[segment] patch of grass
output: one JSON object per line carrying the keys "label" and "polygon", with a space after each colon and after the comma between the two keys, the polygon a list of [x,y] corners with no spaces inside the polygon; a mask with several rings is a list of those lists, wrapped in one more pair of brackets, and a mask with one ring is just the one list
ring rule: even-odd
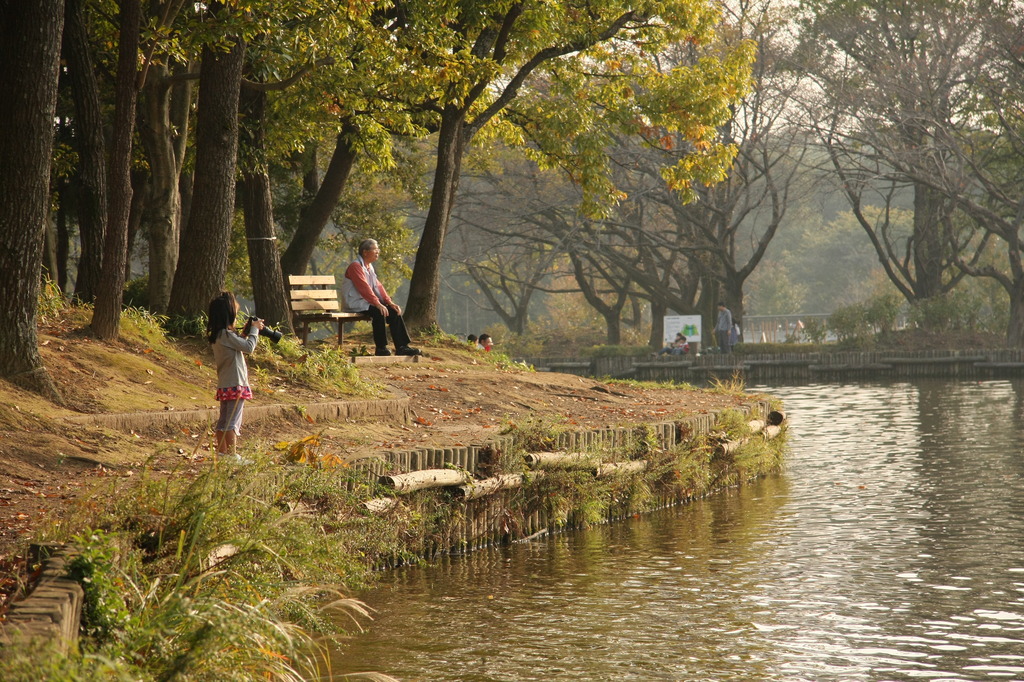
{"label": "patch of grass", "polygon": [[701,390],[687,382],[676,382],[671,380],[662,382],[656,381],[644,381],[629,379],[606,379],[605,382],[610,385],[618,385],[650,389],[668,389],[694,391]]}
{"label": "patch of grass", "polygon": [[728,395],[745,396],[745,382],[738,374],[734,374],[732,378],[727,380],[723,380],[716,377],[712,378],[711,385],[709,389],[710,392]]}
{"label": "patch of grass", "polygon": [[46,325],[51,323],[60,317],[67,308],[68,304],[59,286],[51,280],[46,278],[41,286],[37,309],[38,320],[41,325]]}
{"label": "patch of grass", "polygon": [[508,422],[500,433],[504,435],[512,435],[515,448],[521,452],[542,452],[556,450],[559,437],[572,430],[564,417],[546,416],[538,418],[530,418],[516,422]]}
{"label": "patch of grass", "polygon": [[[79,651],[69,655],[58,667],[69,672],[59,679],[216,679],[315,679],[321,675],[322,652],[314,633],[335,633],[343,621],[328,614],[340,609],[362,623],[369,614],[361,603],[344,597],[335,585],[363,581],[370,568],[348,541],[329,541],[326,520],[342,525],[356,516],[354,499],[342,491],[326,505],[323,491],[328,489],[325,471],[304,467],[282,471],[267,469],[265,462],[243,467],[222,462],[195,476],[147,477],[138,483],[118,483],[109,491],[87,500],[75,521],[86,530],[56,529],[53,539],[74,542],[83,550],[71,569],[86,590],[86,631]],[[345,491],[344,482],[335,477],[333,490]],[[305,501],[319,499],[319,514]]]}

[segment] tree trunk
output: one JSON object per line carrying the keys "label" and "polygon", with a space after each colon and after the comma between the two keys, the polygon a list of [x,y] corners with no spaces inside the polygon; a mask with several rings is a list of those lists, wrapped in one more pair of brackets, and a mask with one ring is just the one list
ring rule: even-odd
{"label": "tree trunk", "polygon": [[115,97],[115,107],[107,186],[109,191],[108,218],[105,234],[102,270],[96,297],[91,329],[98,338],[109,341],[117,338],[122,304],[127,252],[129,221],[132,196],[131,176],[132,146],[138,88],[137,73],[141,20],[140,0],[122,0],[120,4],[118,62]]}
{"label": "tree trunk", "polygon": [[615,292],[616,302],[610,305],[604,302],[599,293],[589,280],[583,266],[583,259],[575,253],[570,251],[569,255],[573,265],[574,277],[588,304],[602,316],[606,325],[606,342],[610,345],[618,345],[621,341],[621,311],[627,300],[627,293],[622,290]]}
{"label": "tree trunk", "polygon": [[255,314],[274,327],[283,326],[290,331],[291,327],[288,299],[279,259],[274,228],[270,178],[266,173],[253,172],[243,174],[241,185],[241,195],[255,308]]}
{"label": "tree trunk", "polygon": [[661,349],[664,345],[664,317],[667,313],[667,306],[660,302],[652,300],[650,304],[652,317],[651,332],[649,339],[649,346],[656,349]]}
{"label": "tree trunk", "polygon": [[44,232],[42,265],[41,263],[43,281],[48,280],[56,282],[58,277],[58,265],[57,256],[59,244],[58,241],[58,231],[55,223],[49,215],[45,223]]}
{"label": "tree trunk", "polygon": [[1014,288],[1010,293],[1009,317],[1007,327],[1007,344],[1009,348],[1019,348],[1024,347],[1024,281],[1018,278],[1014,283]]}
{"label": "tree trunk", "polygon": [[38,348],[36,322],[40,284],[41,250],[49,203],[49,184],[64,4],[63,0],[0,0],[0,85],[0,131],[0,209],[0,288],[4,293],[0,298],[0,377],[59,401],[55,386],[43,367]]}
{"label": "tree trunk", "polygon": [[415,329],[424,329],[437,325],[437,304],[440,287],[440,260],[458,185],[465,146],[464,135],[465,113],[450,105],[444,110],[439,133],[436,165],[430,205],[416,256],[404,318],[408,327]]}
{"label": "tree trunk", "polygon": [[621,342],[621,319],[619,313],[621,309],[613,313],[610,312],[603,315],[606,325],[606,343],[609,345],[619,345]]}
{"label": "tree trunk", "polygon": [[[281,258],[281,268],[285,275],[298,275],[305,274],[313,253],[323,231],[337,205],[351,172],[357,153],[349,141],[350,136],[356,133],[354,126],[345,123],[336,138],[336,146],[327,170],[311,202],[302,212],[295,234]],[[304,180],[315,177],[315,169],[313,175],[307,174]]]}
{"label": "tree trunk", "polygon": [[732,276],[727,278],[724,284],[724,299],[728,308],[732,314],[733,322],[740,324],[742,333],[742,319],[744,315],[743,278],[738,276]]}
{"label": "tree trunk", "polygon": [[266,93],[258,91],[246,90],[241,93],[240,102],[243,117],[247,122],[246,133],[241,136],[249,148],[242,154],[243,158],[254,160],[254,168],[245,170],[241,183],[241,195],[255,307],[255,314],[274,326],[284,325],[287,329],[291,329],[288,298],[284,283],[276,242],[270,179],[263,162],[266,156],[265,141],[265,115]]}
{"label": "tree trunk", "polygon": [[132,199],[129,212],[124,281],[129,282],[132,278],[132,256],[136,243],[136,239],[142,223],[150,186],[149,182],[150,178],[149,174],[143,169],[133,169],[131,173]]}
{"label": "tree trunk", "polygon": [[[181,196],[179,190],[183,152],[181,145],[187,137],[188,119],[188,106],[191,100],[191,85],[189,81],[169,86],[166,78],[171,74],[163,62],[151,66],[142,94],[142,115],[140,119],[140,139],[144,148],[151,175],[145,218],[148,230],[149,260],[148,308],[161,314],[167,310],[177,261],[182,219]],[[174,112],[182,112],[179,116],[182,120],[175,120]]]}
{"label": "tree trunk", "polygon": [[[56,225],[56,276],[54,281],[62,292],[66,291],[68,272],[68,264],[70,248],[70,231],[68,225],[68,217],[66,208],[62,204],[58,207],[55,221]],[[58,195],[68,191],[68,185],[62,182]]]}
{"label": "tree trunk", "polygon": [[915,280],[912,285],[917,300],[928,300],[943,293],[943,284],[942,280],[946,251],[944,236],[946,232],[944,228],[945,216],[944,203],[940,194],[920,183],[916,183],[914,190],[914,206],[913,227],[914,251],[913,255]]}
{"label": "tree trunk", "polygon": [[90,50],[84,12],[84,0],[66,0],[62,55],[67,64],[67,73],[75,112],[74,129],[74,146],[78,154],[76,198],[81,250],[75,287],[75,296],[82,301],[93,302],[99,285],[104,244],[104,232],[107,219],[106,153],[103,128],[106,123],[103,119],[94,63]]}
{"label": "tree trunk", "polygon": [[197,316],[205,312],[208,304],[222,289],[226,277],[232,220],[234,216],[235,178],[238,143],[238,114],[240,86],[245,55],[245,44],[238,38],[229,51],[222,52],[209,47],[204,47],[199,86],[192,204],[183,230],[179,261],[174,279],[168,310],[172,315]]}

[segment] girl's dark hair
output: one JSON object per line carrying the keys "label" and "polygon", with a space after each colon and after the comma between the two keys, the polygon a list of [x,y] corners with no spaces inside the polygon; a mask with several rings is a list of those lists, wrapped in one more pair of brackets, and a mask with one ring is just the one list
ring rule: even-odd
{"label": "girl's dark hair", "polygon": [[208,311],[207,338],[210,344],[215,343],[221,331],[234,324],[237,311],[235,296],[230,291],[224,291],[210,302]]}

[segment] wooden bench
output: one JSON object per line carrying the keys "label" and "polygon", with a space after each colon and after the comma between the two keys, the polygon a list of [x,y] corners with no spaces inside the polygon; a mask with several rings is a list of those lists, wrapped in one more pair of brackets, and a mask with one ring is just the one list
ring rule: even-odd
{"label": "wooden bench", "polygon": [[337,341],[339,348],[343,343],[344,323],[353,321],[371,320],[368,313],[344,312],[341,308],[334,275],[289,275],[289,296],[293,327],[304,345],[307,342],[310,324],[316,322],[332,323],[337,325]]}

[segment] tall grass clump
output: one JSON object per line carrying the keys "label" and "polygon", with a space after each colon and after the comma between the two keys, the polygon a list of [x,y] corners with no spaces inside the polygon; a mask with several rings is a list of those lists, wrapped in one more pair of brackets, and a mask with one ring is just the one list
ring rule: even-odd
{"label": "tall grass clump", "polygon": [[[393,536],[374,545],[373,534],[381,532],[358,511],[358,497],[373,494],[348,483],[349,471],[300,466],[268,468],[260,464],[241,466],[219,462],[198,475],[147,476],[139,482],[117,483],[83,501],[76,515],[50,531],[50,539],[71,543],[79,552],[71,563],[71,573],[83,586],[86,596],[82,636],[78,651],[44,663],[55,671],[55,679],[254,680],[258,679],[315,680],[327,674],[323,640],[344,628],[358,628],[369,616],[368,608],[340,592],[347,586],[363,584],[371,568],[370,554],[397,551]],[[4,680],[39,679],[36,656],[25,650],[9,670],[36,674],[22,678],[5,671]]]}

